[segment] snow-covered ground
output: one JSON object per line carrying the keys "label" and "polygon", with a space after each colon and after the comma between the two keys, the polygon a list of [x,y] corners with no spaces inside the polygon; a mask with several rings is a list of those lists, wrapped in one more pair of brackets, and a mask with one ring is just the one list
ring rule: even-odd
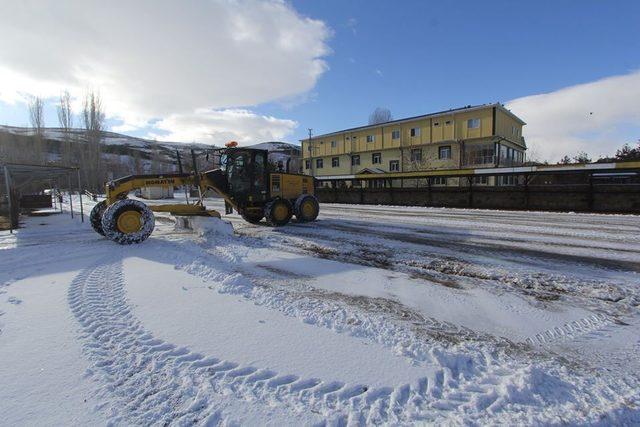
{"label": "snow-covered ground", "polygon": [[[10,425],[164,424],[243,425],[338,425],[439,423],[464,424],[640,424],[640,217],[622,216],[343,205],[323,204],[318,222],[274,228],[246,224],[236,215],[226,216],[236,231],[231,235],[216,227],[206,234],[175,230],[171,216],[158,216],[154,235],[141,245],[123,247],[110,242],[66,214],[30,217],[15,235],[0,231],[0,423]],[[223,211],[221,201],[213,199],[208,204]]]}

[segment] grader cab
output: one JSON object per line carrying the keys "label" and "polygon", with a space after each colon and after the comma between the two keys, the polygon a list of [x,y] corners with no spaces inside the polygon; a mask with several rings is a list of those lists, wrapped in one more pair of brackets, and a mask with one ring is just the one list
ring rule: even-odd
{"label": "grader cab", "polygon": [[[106,184],[106,199],[95,206],[90,215],[90,222],[95,231],[120,244],[140,243],[148,238],[155,226],[154,212],[166,212],[180,216],[206,216],[220,219],[220,213],[204,207],[204,197],[210,190],[224,198],[227,214],[235,209],[247,222],[258,223],[264,218],[270,226],[281,226],[287,224],[294,214],[298,222],[315,221],[319,212],[319,205],[314,193],[314,178],[304,175],[272,171],[268,161],[268,151],[233,147],[215,151],[215,155],[219,160],[220,167],[206,172],[198,172],[193,154],[193,173],[146,175],[133,175],[111,181]],[[193,203],[148,205],[139,200],[127,198],[130,192],[145,187],[196,187],[199,196]]]}

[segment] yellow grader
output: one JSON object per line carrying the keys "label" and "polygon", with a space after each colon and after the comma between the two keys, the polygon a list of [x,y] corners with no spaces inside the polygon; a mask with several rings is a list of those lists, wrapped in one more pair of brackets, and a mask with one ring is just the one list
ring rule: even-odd
{"label": "yellow grader", "polygon": [[[140,243],[148,238],[155,226],[154,212],[167,212],[177,216],[204,216],[216,218],[222,217],[218,211],[205,209],[203,198],[209,190],[224,198],[227,215],[235,209],[247,222],[258,223],[264,218],[269,226],[281,226],[287,224],[294,214],[298,222],[315,221],[319,212],[319,205],[314,193],[314,177],[304,175],[272,171],[268,159],[268,151],[234,147],[218,150],[221,168],[199,173],[193,153],[193,172],[189,173],[126,176],[106,183],[106,199],[98,203],[90,213],[90,222],[95,231],[120,244]],[[129,192],[146,187],[159,187],[166,188],[183,186],[196,187],[199,197],[193,203],[179,204],[148,205],[139,200],[127,198]]]}

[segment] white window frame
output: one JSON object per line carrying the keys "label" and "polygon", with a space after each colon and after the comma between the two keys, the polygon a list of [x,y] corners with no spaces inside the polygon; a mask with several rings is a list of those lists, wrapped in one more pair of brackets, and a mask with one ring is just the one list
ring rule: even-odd
{"label": "white window frame", "polygon": [[306,159],[305,162],[305,169],[309,170],[310,168],[311,170],[311,164],[312,164],[310,159]]}
{"label": "white window frame", "polygon": [[[374,152],[376,153],[372,153],[372,164],[382,164],[382,153],[380,152]],[[377,159],[378,161],[375,160]]]}
{"label": "white window frame", "polygon": [[336,148],[337,144],[335,140],[332,140],[331,143],[331,148]]}
{"label": "white window frame", "polygon": [[470,129],[479,129],[481,124],[481,122],[479,118],[473,118],[467,120],[467,128]]}
{"label": "white window frame", "polygon": [[367,135],[366,137],[366,141],[367,143],[371,143],[375,142],[375,135]]}
{"label": "white window frame", "polygon": [[320,159],[316,159],[316,169],[322,169],[323,167],[323,160],[321,157]]}
{"label": "white window frame", "polygon": [[[416,149],[411,149],[410,154],[410,158],[412,162],[418,161],[422,161],[422,149],[418,148]],[[414,153],[419,153],[419,158],[416,158],[416,156],[414,156]]]}
{"label": "white window frame", "polygon": [[419,137],[420,135],[420,127],[415,127],[410,129],[410,136],[413,137]]}
{"label": "white window frame", "polygon": [[354,166],[359,166],[360,164],[360,155],[352,155],[351,158],[351,165]]}
{"label": "white window frame", "polygon": [[[332,168],[336,167],[340,167],[340,158],[338,157],[332,157]],[[335,161],[337,162],[334,162]]]}
{"label": "white window frame", "polygon": [[399,129],[395,129],[397,130],[392,130],[391,136],[392,138],[392,140],[400,139],[400,137],[401,133]]}
{"label": "white window frame", "polygon": [[[399,164],[399,160],[390,160],[389,163],[389,171],[392,172],[399,172],[400,170]],[[391,165],[395,165],[395,169],[393,166]]]}
{"label": "white window frame", "polygon": [[[442,146],[438,147],[438,159],[441,160],[448,160],[452,158],[452,149],[450,145],[446,145],[448,146]],[[448,149],[448,155],[447,157],[443,157],[442,154],[443,149]]]}

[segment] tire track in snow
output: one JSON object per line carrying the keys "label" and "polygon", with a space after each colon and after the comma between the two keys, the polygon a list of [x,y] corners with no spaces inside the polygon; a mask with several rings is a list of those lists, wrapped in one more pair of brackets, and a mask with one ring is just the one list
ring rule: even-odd
{"label": "tire track in snow", "polygon": [[[225,421],[216,399],[231,393],[238,399],[269,406],[278,405],[298,413],[309,411],[346,423],[348,415],[367,423],[416,420],[416,411],[441,407],[451,410],[471,402],[469,391],[447,389],[457,382],[450,369],[442,369],[432,378],[417,379],[415,384],[404,384],[398,387],[371,388],[363,384],[346,384],[342,382],[300,377],[251,366],[242,366],[234,362],[192,352],[188,348],[176,346],[156,338],[136,319],[126,301],[121,260],[106,260],[81,272],[71,284],[68,294],[70,308],[82,327],[83,348],[94,366],[88,374],[94,376],[99,384],[100,409],[106,411],[113,423],[200,423]],[[448,399],[451,394],[457,399]],[[429,418],[437,416],[433,412]]]}
{"label": "tire track in snow", "polygon": [[614,319],[604,314],[595,314],[584,318],[568,322],[563,325],[557,326],[538,333],[533,336],[526,339],[527,344],[537,346],[545,346],[560,341],[574,340],[579,337],[584,336],[604,328],[615,323]]}

